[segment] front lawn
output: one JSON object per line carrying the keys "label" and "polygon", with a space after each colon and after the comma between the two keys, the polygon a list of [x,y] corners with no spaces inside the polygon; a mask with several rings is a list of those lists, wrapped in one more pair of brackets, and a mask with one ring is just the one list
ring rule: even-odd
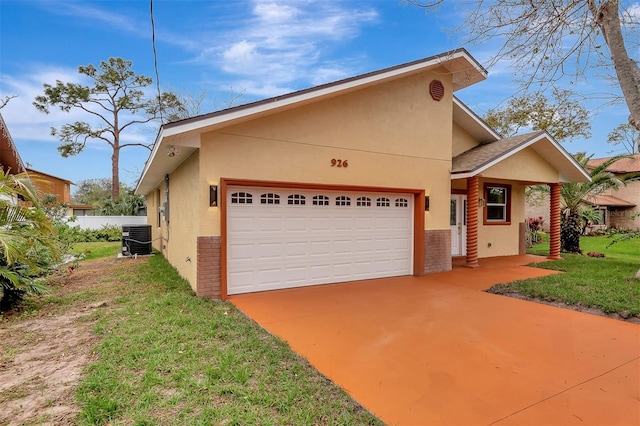
{"label": "front lawn", "polygon": [[95,259],[110,256],[117,256],[121,251],[122,244],[119,242],[83,242],[74,244],[71,249],[71,254],[81,257],[86,260]]}
{"label": "front lawn", "polygon": [[228,303],[196,298],[187,284],[160,254],[147,259],[125,259],[116,273],[102,278],[102,285],[112,287],[114,298],[98,311],[96,332],[102,340],[96,351],[96,359],[79,385],[77,395],[82,407],[81,424],[169,424],[280,425],[325,424],[358,425],[381,424],[378,420],[291,350],[287,344],[270,335]]}
{"label": "front lawn", "polygon": [[[565,273],[540,278],[517,281],[506,285],[502,284],[492,287],[489,292],[501,294],[515,293],[546,302],[561,302],[570,305],[577,305],[599,309],[608,314],[616,313],[625,318],[632,316],[640,317],[640,279],[633,278],[640,267],[640,239],[633,239],[606,246],[613,240],[608,237],[582,237],[581,247],[585,255],[562,254],[563,260],[541,263],[534,266],[547,269],[561,271]],[[549,247],[548,242],[534,246],[528,253],[547,256]],[[586,253],[593,251],[603,253],[606,258],[587,257]]]}

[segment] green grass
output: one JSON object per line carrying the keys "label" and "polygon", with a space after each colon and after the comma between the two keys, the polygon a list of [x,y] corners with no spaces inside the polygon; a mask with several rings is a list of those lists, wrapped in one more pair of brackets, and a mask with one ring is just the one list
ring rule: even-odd
{"label": "green grass", "polygon": [[226,302],[217,302],[195,297],[188,285],[161,255],[157,255],[144,261],[127,262],[127,267],[111,278],[113,286],[118,289],[118,297],[105,308],[99,311],[96,331],[104,340],[96,350],[97,361],[88,368],[87,375],[78,387],[77,395],[82,407],[80,424],[191,425],[223,424],[228,425],[300,425],[315,424],[358,425],[381,424],[377,419],[319,373],[281,341],[270,335]]}
{"label": "green grass", "polygon": [[[631,239],[606,247],[613,240],[608,237],[582,237],[581,246],[584,253],[595,251],[605,254],[606,258],[597,258],[574,254],[562,254],[562,260],[537,264],[535,266],[547,269],[561,271],[565,273],[540,278],[517,281],[506,285],[501,284],[488,290],[494,293],[507,293],[514,292],[549,302],[562,302],[566,304],[597,308],[608,314],[617,313],[623,317],[640,316],[640,280],[634,277],[640,266],[640,239]],[[548,242],[534,246],[528,253],[547,256],[549,247]]]}
{"label": "green grass", "polygon": [[85,242],[83,243],[78,243],[74,244],[71,250],[71,253],[76,255],[83,254],[85,260],[88,260],[112,256],[117,256],[121,250],[121,242]]}

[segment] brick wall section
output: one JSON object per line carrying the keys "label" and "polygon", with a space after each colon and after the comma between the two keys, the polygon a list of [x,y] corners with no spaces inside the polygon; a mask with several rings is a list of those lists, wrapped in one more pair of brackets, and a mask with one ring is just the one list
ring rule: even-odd
{"label": "brick wall section", "polygon": [[451,230],[427,230],[425,233],[424,244],[425,242],[425,252],[424,273],[426,274],[446,271],[450,271],[452,268],[451,245]]}
{"label": "brick wall section", "polygon": [[197,237],[197,272],[196,295],[200,297],[204,297],[217,300],[221,299],[221,272],[220,268],[221,262],[221,241],[219,236]]}
{"label": "brick wall section", "polygon": [[526,254],[527,247],[526,246],[526,223],[522,222],[520,223],[519,224],[519,250],[517,254],[522,255]]}

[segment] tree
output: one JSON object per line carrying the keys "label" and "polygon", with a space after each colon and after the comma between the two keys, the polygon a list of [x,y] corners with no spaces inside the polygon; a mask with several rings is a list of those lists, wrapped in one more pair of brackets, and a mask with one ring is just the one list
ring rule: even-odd
{"label": "tree", "polygon": [[[0,170],[0,310],[6,310],[22,298],[24,294],[45,291],[46,287],[38,283],[35,279],[42,271],[59,259],[62,252],[60,243],[49,219],[41,207],[37,192],[26,174],[12,175],[7,172]],[[26,203],[18,203],[19,198]]]}
{"label": "tree", "polygon": [[[81,181],[77,184],[77,188],[74,193],[72,198],[74,203],[90,205],[96,205],[111,195],[112,179],[108,178],[99,178],[97,179],[89,179]],[[119,182],[120,193],[130,191],[132,190],[126,183]]]}
{"label": "tree", "polygon": [[[189,118],[205,113],[204,108],[205,100],[208,92],[204,89],[195,95],[191,94],[175,94],[178,102],[165,111],[166,117],[166,121],[171,122]],[[212,111],[217,111],[233,107],[246,90],[243,89],[238,92],[234,91],[233,87],[230,88],[227,96],[218,100],[213,102],[213,107]]]}
{"label": "tree", "polygon": [[147,123],[158,118],[164,108],[176,107],[178,100],[172,93],[163,93],[155,98],[147,98],[143,90],[153,82],[150,77],[135,74],[131,67],[133,62],[120,58],[110,58],[106,62],[102,61],[97,69],[94,65],[80,66],[77,72],[93,81],[91,86],[73,83],[64,83],[58,80],[55,85],[44,84],[44,94],[35,98],[34,106],[42,112],[49,113],[49,108],[56,106],[63,111],[82,110],[94,121],[79,121],[63,125],[58,129],[52,128],[50,133],[62,142],[57,149],[63,157],[73,156],[82,152],[89,140],[99,140],[111,146],[112,182],[111,192],[113,200],[119,198],[119,160],[121,148],[137,146],[152,149],[149,144],[130,142],[125,144],[121,138],[124,131],[135,125]]}
{"label": "tree", "polygon": [[609,133],[607,142],[615,146],[621,146],[627,153],[632,155],[640,153],[640,131],[627,124],[619,124],[613,131]]}
{"label": "tree", "polygon": [[[630,113],[629,124],[640,131],[640,68],[637,61],[630,57],[625,42],[635,43],[639,25],[638,17],[634,15],[632,5],[626,10],[619,0],[503,0],[498,1],[472,0],[463,4],[472,6],[465,13],[464,22],[456,29],[459,33],[467,35],[467,42],[481,44],[498,39],[502,46],[489,62],[488,67],[502,61],[508,63],[522,78],[521,82],[526,89],[537,83],[543,88],[567,78],[572,85],[586,78],[586,71],[603,65],[610,69],[613,65],[613,73]],[[406,0],[430,12],[438,8],[446,0]],[[638,52],[637,46],[631,46],[634,52]]]}
{"label": "tree", "polygon": [[101,201],[98,206],[98,214],[108,216],[121,215],[138,215],[140,210],[146,207],[146,203],[145,199],[133,193],[133,189],[126,192],[123,192],[117,200],[113,200],[112,198],[108,197]]}
{"label": "tree", "polygon": [[6,95],[8,96],[3,96],[0,100],[0,109],[4,108],[9,102],[12,99],[18,97],[15,95]]}
{"label": "tree", "polygon": [[[565,183],[561,186],[561,251],[572,253],[581,253],[580,244],[583,223],[582,219],[584,211],[591,207],[589,200],[607,190],[619,188],[631,180],[638,179],[635,175],[624,176],[619,178],[613,173],[606,170],[613,164],[623,158],[628,158],[628,156],[616,156],[608,159],[594,168],[588,169],[591,177],[591,182]],[[588,156],[583,152],[573,156],[582,167],[586,168],[587,164],[593,155]]]}
{"label": "tree", "polygon": [[586,138],[590,137],[590,130],[589,111],[573,98],[573,92],[565,89],[554,88],[552,94],[555,102],[551,103],[545,95],[541,93],[526,94],[519,97],[510,98],[505,108],[497,108],[489,110],[484,118],[487,123],[504,136],[513,136],[522,129],[539,130],[545,130],[560,142],[581,136]]}

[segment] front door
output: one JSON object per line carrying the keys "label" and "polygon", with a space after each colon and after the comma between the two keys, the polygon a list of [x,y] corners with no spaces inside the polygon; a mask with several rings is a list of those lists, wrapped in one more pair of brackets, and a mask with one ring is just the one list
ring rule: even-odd
{"label": "front door", "polygon": [[451,238],[451,252],[452,256],[462,256],[466,255],[466,208],[467,202],[466,195],[452,194],[451,197],[450,218]]}

